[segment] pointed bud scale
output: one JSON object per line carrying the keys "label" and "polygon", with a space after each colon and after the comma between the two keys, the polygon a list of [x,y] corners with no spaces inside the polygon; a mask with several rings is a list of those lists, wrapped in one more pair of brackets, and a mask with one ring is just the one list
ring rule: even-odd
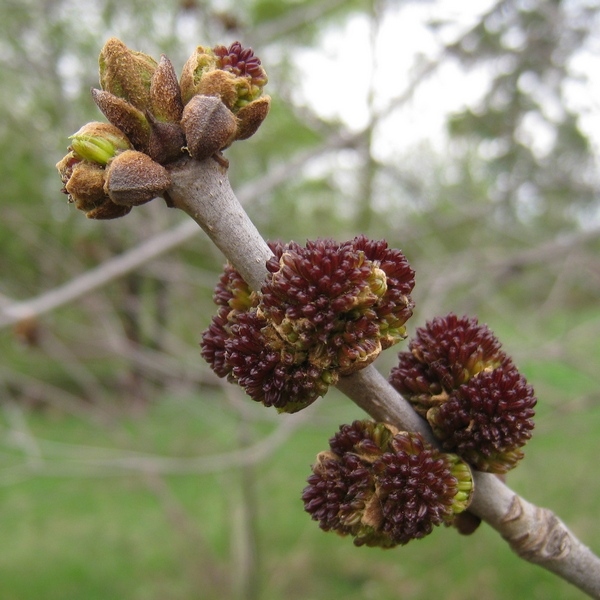
{"label": "pointed bud scale", "polygon": [[170,123],[179,123],[182,117],[183,105],[179,84],[175,70],[171,62],[165,55],[161,55],[161,59],[151,78],[150,91],[150,111],[157,120]]}
{"label": "pointed bud scale", "polygon": [[473,483],[469,467],[455,455],[442,454],[425,442],[420,435],[397,431],[388,425],[356,420],[352,425],[341,426],[339,432],[330,441],[330,451],[320,453],[302,496],[305,509],[323,530],[353,536],[355,545],[379,546],[386,548],[424,537],[437,525],[451,523],[457,514],[462,513],[467,507],[473,494]]}
{"label": "pointed bud scale", "polygon": [[69,138],[71,141],[71,146],[76,155],[82,159],[96,163],[103,166],[120,151],[131,149],[132,146],[126,136],[116,127],[110,124],[98,122],[92,122],[85,125]]}
{"label": "pointed bud scale", "polygon": [[238,121],[237,133],[234,139],[241,140],[247,139],[256,133],[259,127],[267,116],[270,108],[270,102],[271,100],[269,96],[263,96],[241,108],[236,114]]}
{"label": "pointed bud scale", "polygon": [[165,165],[182,157],[185,150],[186,143],[184,134],[181,125],[177,123],[162,122],[157,120],[151,113],[147,113],[147,119],[151,128],[151,132],[146,153],[156,162]]}
{"label": "pointed bud scale", "polygon": [[96,104],[110,122],[113,125],[122,131],[132,143],[135,149],[144,152],[148,150],[151,133],[151,126],[143,113],[128,102],[107,91],[92,89],[92,96]]}
{"label": "pointed bud scale", "polygon": [[170,176],[166,169],[145,154],[133,150],[129,150],[120,154],[112,160],[107,169],[104,189],[114,203],[123,206],[134,206],[143,204],[164,193],[171,183]]}
{"label": "pointed bud scale", "polygon": [[153,58],[143,53],[130,50],[123,42],[113,37],[108,40],[100,53],[99,64],[100,82],[102,89],[126,101],[143,112],[151,108],[150,90],[152,78],[158,65]]}

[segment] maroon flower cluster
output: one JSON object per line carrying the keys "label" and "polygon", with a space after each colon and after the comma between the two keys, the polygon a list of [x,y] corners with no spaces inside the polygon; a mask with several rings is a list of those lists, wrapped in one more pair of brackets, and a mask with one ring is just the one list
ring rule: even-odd
{"label": "maroon flower cluster", "polygon": [[400,432],[388,425],[365,421],[356,421],[350,425],[341,426],[339,432],[330,439],[330,451],[320,453],[302,496],[305,509],[323,530],[353,536],[355,545],[390,547],[424,537],[437,525],[451,523],[455,515],[465,510],[470,500],[473,488],[470,470],[456,455],[442,454],[423,441],[419,434]]}
{"label": "maroon flower cluster", "polygon": [[309,241],[306,245],[274,243],[270,245],[275,256],[266,264],[269,274],[259,294],[252,294],[234,268],[228,267],[220,280],[214,297],[219,309],[210,327],[203,335],[203,356],[219,376],[225,376],[242,386],[253,399],[287,412],[296,412],[326,393],[329,386],[336,383],[339,376],[349,374],[370,364],[380,352],[406,336],[405,323],[412,313],[411,293],[414,283],[414,274],[403,254],[388,247],[385,241],[374,242],[360,236],[351,241],[340,244],[328,239]]}
{"label": "maroon flower cluster", "polygon": [[214,46],[213,51],[217,58],[217,68],[230,72],[239,77],[249,77],[254,85],[262,87],[267,84],[267,76],[261,64],[261,60],[254,54],[252,48],[243,48],[240,43],[236,41],[228,47],[222,45]]}
{"label": "maroon flower cluster", "polygon": [[409,351],[399,353],[399,365],[392,370],[390,377],[391,384],[410,401],[418,412],[426,417],[445,449],[456,453],[480,470],[502,474],[514,467],[523,456],[521,448],[531,436],[536,399],[533,391],[512,361],[501,348],[501,344],[487,327],[476,320],[451,314],[445,317],[436,318],[418,330],[416,336],[409,344]]}

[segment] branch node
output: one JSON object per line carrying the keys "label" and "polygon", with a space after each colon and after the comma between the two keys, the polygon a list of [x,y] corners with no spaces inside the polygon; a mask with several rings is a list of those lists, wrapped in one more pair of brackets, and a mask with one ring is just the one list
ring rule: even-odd
{"label": "branch node", "polygon": [[[557,561],[565,559],[571,553],[572,545],[569,533],[562,522],[547,508],[535,507],[531,524],[526,533],[513,539],[507,538],[513,550],[520,556],[525,559],[538,564],[550,561]],[[507,517],[514,511],[519,511],[523,515],[523,508],[514,509],[515,502],[514,499]],[[518,515],[510,519],[505,517],[506,521],[519,519]],[[515,495],[516,503],[522,504]]]}

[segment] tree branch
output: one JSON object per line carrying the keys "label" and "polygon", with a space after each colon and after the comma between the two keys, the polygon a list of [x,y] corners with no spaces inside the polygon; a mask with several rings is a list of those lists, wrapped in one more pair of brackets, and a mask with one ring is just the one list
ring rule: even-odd
{"label": "tree branch", "polygon": [[[522,558],[550,570],[595,598],[600,598],[600,561],[550,510],[534,506],[519,496],[493,475],[474,472],[475,494],[470,510],[497,530],[509,543],[512,549]],[[168,191],[168,201],[174,206],[184,211],[196,221],[236,268],[251,287],[256,290],[260,288],[267,274],[265,262],[271,255],[270,250],[236,198],[228,181],[226,169],[212,159],[200,162],[190,159],[181,161],[170,167],[173,184]],[[402,429],[421,432],[429,441],[434,439],[426,422],[416,415],[412,406],[371,366],[341,380],[338,387],[375,419],[389,422]]]}

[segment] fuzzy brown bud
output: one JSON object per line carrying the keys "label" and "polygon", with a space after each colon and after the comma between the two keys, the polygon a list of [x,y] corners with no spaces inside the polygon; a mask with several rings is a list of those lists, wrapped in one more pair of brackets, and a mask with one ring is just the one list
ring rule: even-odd
{"label": "fuzzy brown bud", "polygon": [[118,39],[113,37],[106,42],[99,56],[99,66],[100,82],[102,89],[126,101],[143,112],[151,108],[151,97],[150,90],[152,77],[158,65],[153,58],[143,53],[131,50],[122,42]]}
{"label": "fuzzy brown bud", "polygon": [[170,176],[166,169],[145,154],[133,150],[129,150],[122,153],[112,160],[107,169],[104,189],[114,204],[125,206],[134,206],[143,204],[164,193],[171,183]]}
{"label": "fuzzy brown bud", "polygon": [[181,123],[187,142],[187,148],[190,155],[198,160],[202,160],[227,147],[233,140],[237,131],[237,121],[234,115],[228,110],[220,99],[212,96],[196,95],[185,106]]}
{"label": "fuzzy brown bud", "polygon": [[255,133],[269,112],[270,100],[268,96],[261,97],[262,91],[267,82],[267,77],[260,60],[250,48],[243,48],[239,42],[234,42],[230,47],[218,46],[212,49],[199,46],[187,61],[183,69],[180,84],[184,103],[188,103],[196,95],[216,97],[237,117],[237,131],[230,141],[246,139]]}

